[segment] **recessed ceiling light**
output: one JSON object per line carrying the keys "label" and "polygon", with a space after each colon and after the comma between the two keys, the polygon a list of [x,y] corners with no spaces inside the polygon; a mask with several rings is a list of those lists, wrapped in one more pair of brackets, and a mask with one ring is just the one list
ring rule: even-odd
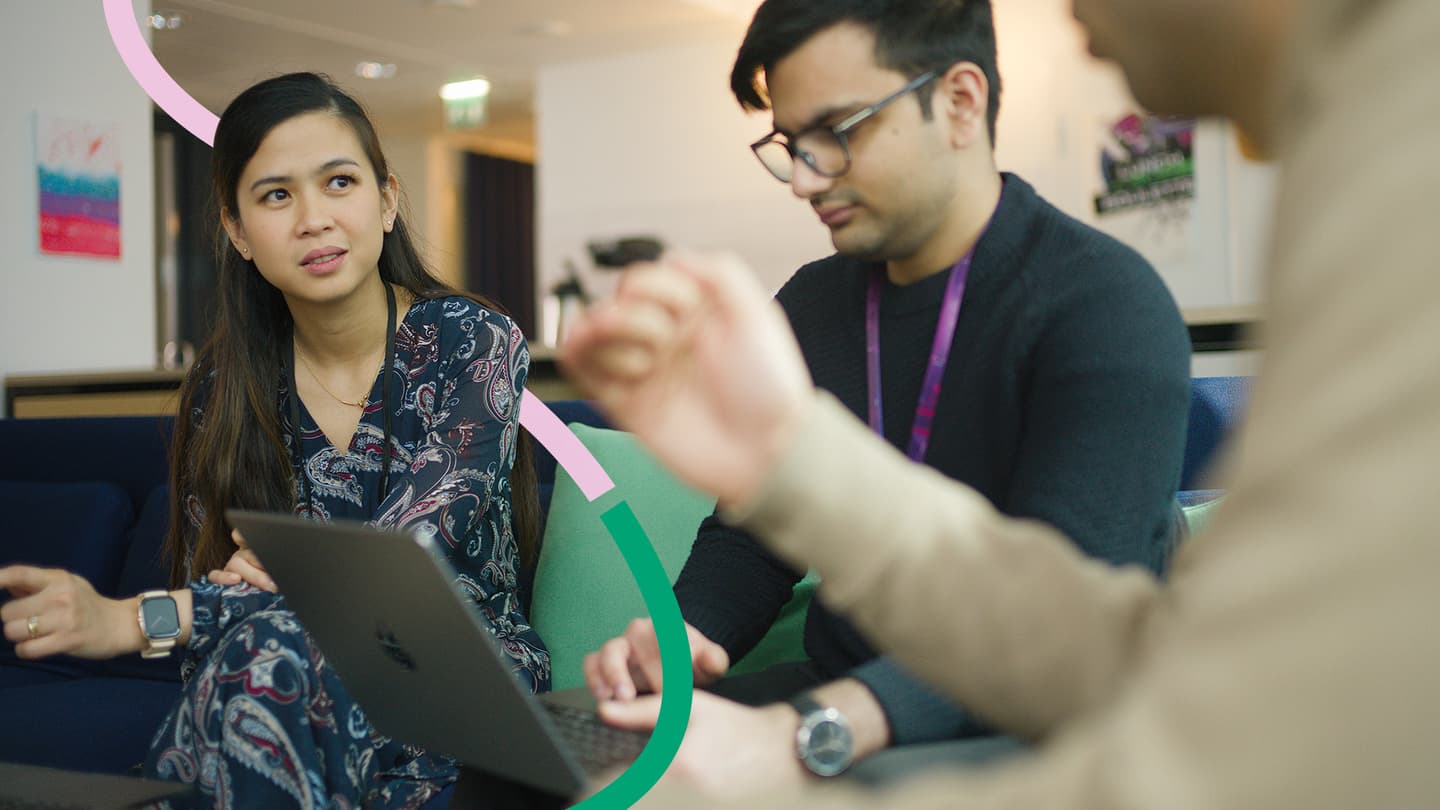
{"label": "recessed ceiling light", "polygon": [[475,4],[475,0],[429,0],[430,5],[438,7],[473,8]]}
{"label": "recessed ceiling light", "polygon": [[367,61],[356,64],[355,71],[358,77],[374,80],[393,78],[397,72],[397,66],[393,63],[383,63],[372,61]]}
{"label": "recessed ceiling light", "polygon": [[185,19],[181,13],[173,11],[157,11],[146,17],[146,22],[151,29],[158,31],[179,29],[184,23]]}

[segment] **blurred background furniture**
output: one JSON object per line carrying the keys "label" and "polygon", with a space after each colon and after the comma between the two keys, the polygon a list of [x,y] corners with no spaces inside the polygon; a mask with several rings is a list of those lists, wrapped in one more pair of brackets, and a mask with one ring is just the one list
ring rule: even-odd
{"label": "blurred background furniture", "polygon": [[[169,509],[167,449],[173,417],[109,416],[85,418],[0,420],[0,507],[8,517],[0,536],[0,566],[17,563],[62,567],[86,576],[103,595],[126,596],[168,584],[168,567],[160,555]],[[629,503],[673,580],[684,562],[701,518],[711,510],[714,501],[681,485],[626,434],[606,429],[608,422],[585,401],[566,400],[547,403],[574,430],[614,479],[616,489],[591,504],[538,442],[535,447],[540,499],[548,521],[534,574],[531,618],[551,648],[556,688],[579,685],[582,656],[645,611],[639,592],[599,516],[622,499]],[[153,733],[179,693],[178,657],[145,662],[135,655],[101,663],[61,657],[42,661],[19,661],[11,644],[0,641],[0,716],[8,733],[0,734],[0,760],[90,771],[124,772],[142,761]],[[1207,515],[1220,492],[1199,482],[1244,407],[1247,378],[1198,378],[1193,382],[1190,424],[1180,498],[1192,515]],[[747,671],[803,657],[802,632],[805,613],[817,581],[813,575],[802,581],[765,640],[731,671]]]}

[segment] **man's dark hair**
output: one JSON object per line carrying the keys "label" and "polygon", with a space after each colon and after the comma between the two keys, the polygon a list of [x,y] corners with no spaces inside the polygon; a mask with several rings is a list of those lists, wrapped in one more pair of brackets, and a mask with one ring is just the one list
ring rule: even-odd
{"label": "man's dark hair", "polygon": [[[769,100],[760,78],[815,35],[845,21],[862,26],[874,34],[876,41],[874,59],[880,67],[899,72],[912,79],[931,69],[941,73],[957,62],[972,62],[984,72],[989,84],[987,119],[990,139],[993,147],[1001,86],[996,63],[996,40],[990,0],[766,0],[756,12],[738,52],[731,78],[731,88],[742,107],[754,111],[769,110]],[[918,93],[925,118],[932,115],[928,85]]]}

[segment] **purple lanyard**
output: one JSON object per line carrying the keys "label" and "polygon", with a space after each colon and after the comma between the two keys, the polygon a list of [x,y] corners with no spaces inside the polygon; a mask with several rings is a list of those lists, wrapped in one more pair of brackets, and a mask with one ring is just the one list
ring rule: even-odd
{"label": "purple lanyard", "polygon": [[[936,407],[964,297],[968,275],[974,253],[973,249],[951,268],[931,351],[914,419],[907,455],[912,461],[921,462],[927,451]],[[881,370],[879,335],[879,312],[882,289],[882,272],[874,272],[868,288],[866,319],[867,327],[867,359],[870,427],[883,439],[885,435],[882,407]]]}

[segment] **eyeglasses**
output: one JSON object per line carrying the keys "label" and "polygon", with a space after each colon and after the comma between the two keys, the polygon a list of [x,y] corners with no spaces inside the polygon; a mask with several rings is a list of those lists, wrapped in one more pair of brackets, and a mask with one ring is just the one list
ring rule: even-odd
{"label": "eyeglasses", "polygon": [[851,166],[851,155],[848,137],[850,132],[891,103],[937,78],[939,72],[931,70],[918,76],[896,92],[832,125],[818,125],[791,136],[775,130],[749,147],[765,167],[778,181],[789,183],[793,179],[795,158],[801,159],[814,171],[823,177],[834,178],[845,174]]}

